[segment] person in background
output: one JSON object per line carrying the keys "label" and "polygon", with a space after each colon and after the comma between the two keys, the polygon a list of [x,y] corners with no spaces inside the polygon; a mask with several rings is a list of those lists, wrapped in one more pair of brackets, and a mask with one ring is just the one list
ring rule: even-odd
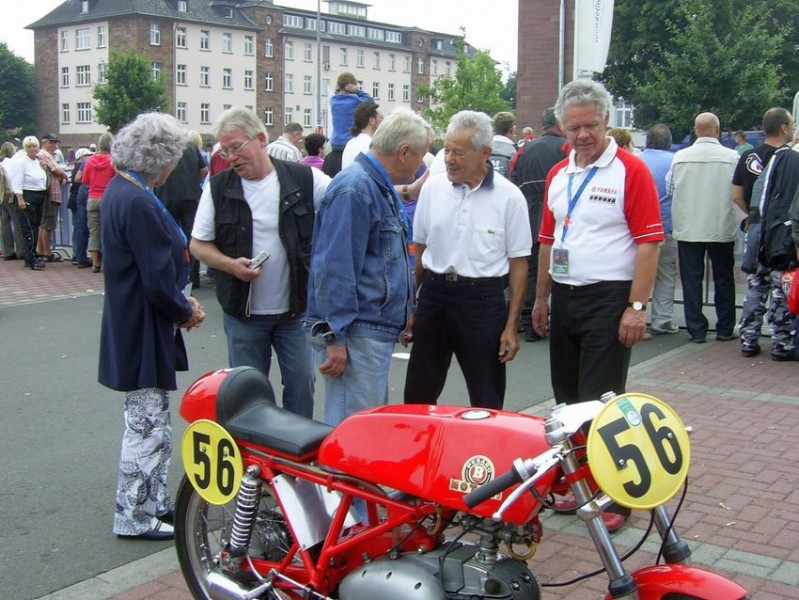
{"label": "person in background", "polygon": [[79,268],[86,268],[94,265],[87,254],[88,250],[89,231],[87,216],[87,207],[89,188],[83,183],[82,179],[86,161],[92,154],[88,148],[79,148],[76,154],[72,175],[72,183],[70,191],[70,205],[74,201],[73,232],[72,236],[73,242],[73,263]]}
{"label": "person in background", "polygon": [[664,124],[660,123],[653,126],[647,133],[645,149],[640,155],[652,175],[658,190],[660,212],[665,238],[660,247],[657,269],[652,295],[652,303],[650,332],[652,335],[675,334],[680,329],[674,321],[674,300],[677,271],[677,244],[672,235],[673,230],[671,210],[672,199],[667,190],[666,178],[672,166],[673,155],[669,150],[672,144],[671,130]]}
{"label": "person in background", "polygon": [[22,144],[23,151],[17,152],[8,165],[11,169],[12,188],[17,200],[17,205],[20,211],[20,221],[24,244],[24,252],[25,266],[36,271],[45,269],[45,263],[36,253],[40,225],[47,195],[47,174],[37,157],[40,145],[38,139],[34,136],[28,136],[23,139]]}
{"label": "person in background", "polygon": [[19,211],[13,189],[10,171],[11,159],[16,153],[16,148],[12,142],[4,142],[0,147],[0,188],[0,238],[2,249],[3,259],[7,261],[24,258],[24,241],[21,228]]}
{"label": "person in background", "polygon": [[630,152],[636,152],[635,146],[634,146],[631,133],[629,129],[620,127],[609,129],[607,133],[609,136],[613,137],[619,147]]}
{"label": "person in background", "polygon": [[84,168],[82,178],[82,183],[88,186],[87,217],[89,232],[88,247],[93,267],[93,273],[99,273],[102,269],[101,236],[101,203],[106,186],[116,172],[110,154],[113,137],[110,132],[105,132],[100,137],[98,141],[99,150],[88,159]]}
{"label": "person in background", "polygon": [[364,102],[359,105],[355,111],[353,124],[350,130],[352,137],[347,143],[342,154],[341,165],[343,169],[348,167],[360,153],[364,153],[368,152],[372,137],[383,119],[383,115],[379,109],[379,105],[373,102]]}
{"label": "person in background", "polygon": [[515,116],[509,112],[498,112],[493,119],[493,128],[494,134],[491,144],[491,152],[489,159],[493,166],[494,172],[500,174],[506,178],[510,178],[510,164],[512,160],[517,152],[517,148],[512,138],[515,131]]}
{"label": "person in background", "polygon": [[314,351],[315,362],[324,379],[325,399],[324,421],[335,426],[357,410],[388,403],[388,378],[392,352],[410,317],[414,293],[406,244],[407,223],[394,187],[412,181],[432,138],[432,129],[420,116],[405,108],[397,108],[389,114],[375,133],[369,151],[358,155],[352,165],[338,174],[328,188],[318,212],[314,230],[306,325]]}
{"label": "person in background", "polygon": [[46,262],[61,262],[62,258],[58,254],[51,252],[52,233],[56,226],[63,196],[62,184],[66,182],[68,178],[64,168],[67,164],[60,165],[56,157],[57,145],[59,141],[54,134],[50,133],[43,136],[41,147],[37,156],[43,168],[48,174],[47,197],[45,201],[37,244],[37,252],[40,258]]}
{"label": "person in background", "polygon": [[735,134],[735,138],[736,144],[735,150],[740,157],[745,152],[753,148],[752,144],[748,143],[745,132],[739,129]]}
{"label": "person in background", "polygon": [[299,147],[302,141],[303,135],[303,126],[299,123],[293,122],[286,125],[283,135],[275,140],[267,146],[266,151],[270,157],[290,162],[299,162],[302,158],[302,153]]}
{"label": "person in background", "polygon": [[[106,284],[101,329],[98,381],[104,386],[124,393],[125,430],[121,445],[113,531],[121,539],[146,540],[173,539],[174,502],[166,484],[171,455],[172,428],[169,407],[169,392],[177,388],[176,371],[188,370],[187,355],[181,329],[190,330],[203,322],[205,315],[197,300],[184,294],[188,278],[188,250],[186,236],[152,190],[163,183],[177,164],[186,146],[186,137],[178,121],[170,115],[146,112],[120,130],[111,150],[118,173],[107,185],[101,214],[103,235],[102,244]],[[105,147],[101,136],[100,148]]]}
{"label": "person in background", "polygon": [[363,102],[373,102],[374,98],[366,92],[358,88],[357,81],[354,75],[350,72],[345,71],[340,73],[337,78],[335,93],[330,99],[330,107],[333,130],[330,140],[331,150],[326,156],[323,171],[330,177],[334,177],[342,168],[341,163],[343,151],[347,143],[352,137],[350,131],[354,121],[354,114],[358,105]]}
{"label": "person in background", "polygon": [[323,168],[325,153],[325,146],[326,140],[325,135],[314,133],[307,135],[304,139],[304,143],[306,151],[306,155],[299,162],[319,169]]}

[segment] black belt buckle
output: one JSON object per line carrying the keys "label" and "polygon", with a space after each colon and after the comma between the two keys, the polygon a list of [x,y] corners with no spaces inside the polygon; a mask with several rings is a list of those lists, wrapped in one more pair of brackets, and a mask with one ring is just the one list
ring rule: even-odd
{"label": "black belt buckle", "polygon": [[448,272],[443,275],[446,282],[454,282],[458,281],[459,278],[457,273],[452,272]]}

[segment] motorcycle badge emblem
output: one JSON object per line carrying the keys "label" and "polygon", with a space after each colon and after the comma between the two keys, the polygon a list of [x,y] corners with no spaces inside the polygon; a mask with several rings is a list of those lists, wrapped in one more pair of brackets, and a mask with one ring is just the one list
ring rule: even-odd
{"label": "motorcycle badge emblem", "polygon": [[456,491],[465,494],[470,492],[482,485],[486,484],[494,477],[495,469],[493,463],[488,457],[482,455],[478,455],[469,458],[464,464],[462,470],[460,479],[450,478],[449,490]]}

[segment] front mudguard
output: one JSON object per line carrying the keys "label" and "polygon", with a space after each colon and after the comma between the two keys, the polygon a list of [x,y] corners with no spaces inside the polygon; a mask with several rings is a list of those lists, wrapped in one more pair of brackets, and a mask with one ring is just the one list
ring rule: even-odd
{"label": "front mudguard", "polygon": [[[660,600],[667,594],[682,594],[704,600],[741,600],[746,597],[747,592],[744,588],[722,576],[701,568],[682,564],[665,565],[645,567],[632,574],[637,584],[639,600]],[[609,594],[605,600],[612,600]]]}

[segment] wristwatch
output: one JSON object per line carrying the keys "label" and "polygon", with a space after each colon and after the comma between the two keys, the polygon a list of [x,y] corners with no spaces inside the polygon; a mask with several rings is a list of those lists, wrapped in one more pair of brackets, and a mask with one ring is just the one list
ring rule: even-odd
{"label": "wristwatch", "polygon": [[628,307],[632,308],[634,311],[639,312],[646,310],[646,304],[639,301],[630,301],[632,302],[628,302]]}

